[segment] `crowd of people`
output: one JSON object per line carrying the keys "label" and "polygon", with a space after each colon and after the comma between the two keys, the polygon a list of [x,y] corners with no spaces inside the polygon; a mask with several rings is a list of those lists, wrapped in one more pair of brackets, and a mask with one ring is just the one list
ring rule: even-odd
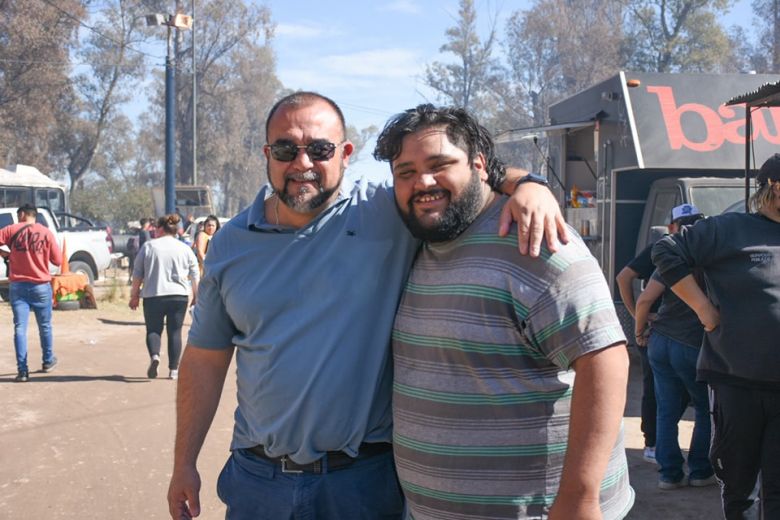
{"label": "crowd of people", "polygon": [[[130,309],[144,308],[149,379],[158,377],[163,329],[167,331],[169,378],[178,379],[174,464],[167,498],[172,519],[200,515],[198,456],[215,414],[230,363],[235,355],[238,403],[229,455],[216,484],[229,520],[313,517],[320,519],[619,519],[627,517],[636,498],[629,480],[622,425],[629,366],[627,343],[602,271],[576,232],[567,226],[544,179],[504,165],[496,156],[492,135],[466,110],[424,104],[395,115],[378,136],[374,157],[389,164],[392,180],[376,182],[343,178],[355,146],[347,139],[344,115],[333,100],[314,92],[295,92],[274,104],[266,120],[267,183],[251,205],[225,225],[209,215],[190,247],[179,239],[182,220],[176,213],[142,224],[138,252],[132,255]],[[668,233],[619,274],[617,287],[636,324],[634,341],[643,354],[642,428],[647,460],[658,464],[660,490],[720,484],[726,519],[780,518],[780,359],[775,331],[780,329],[780,153],[760,167],[751,213],[705,217],[691,204],[673,208]],[[61,253],[20,207],[19,223],[0,231],[0,244],[11,244],[11,296],[16,329],[24,333],[30,308],[39,319],[44,370],[55,366],[39,265],[61,262]],[[686,462],[678,442],[678,423],[689,404],[694,407],[695,427]],[[15,341],[20,382],[27,379],[26,342]],[[37,246],[25,269],[18,244],[31,244],[35,233]],[[193,306],[191,330],[182,350],[182,325],[189,305]],[[648,282],[636,301],[630,284],[638,277]]]}

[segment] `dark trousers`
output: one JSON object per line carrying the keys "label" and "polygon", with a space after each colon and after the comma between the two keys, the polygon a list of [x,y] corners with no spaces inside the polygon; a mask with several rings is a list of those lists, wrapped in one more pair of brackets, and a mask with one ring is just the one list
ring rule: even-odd
{"label": "dark trousers", "polygon": [[727,384],[717,383],[711,386],[711,409],[713,416],[714,432],[710,458],[717,477],[722,483],[722,494],[724,513],[727,520],[757,519],[772,520],[780,519],[780,391],[733,386]]}
{"label": "dark trousers", "polygon": [[234,450],[219,476],[217,486],[218,497],[227,505],[226,520],[233,520],[402,520],[404,508],[403,495],[396,475],[392,451],[358,460],[346,468],[315,474],[305,473],[297,474],[283,473],[279,464],[259,458],[247,450]]}
{"label": "dark trousers", "polygon": [[644,435],[645,446],[656,447],[656,422],[657,406],[654,385],[654,381],[653,374],[648,357],[648,352],[647,347],[638,347],[642,370],[642,387],[641,410],[641,430]]}
{"label": "dark trousers", "polygon": [[182,349],[182,328],[187,309],[188,296],[168,296],[143,298],[143,309],[146,328],[146,345],[150,356],[159,355],[161,346],[161,336],[165,325],[167,336],[169,369],[177,369]]}

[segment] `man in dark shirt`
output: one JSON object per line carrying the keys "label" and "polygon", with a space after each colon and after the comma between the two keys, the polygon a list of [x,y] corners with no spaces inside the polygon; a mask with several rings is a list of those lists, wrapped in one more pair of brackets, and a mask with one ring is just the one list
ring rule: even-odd
{"label": "man in dark shirt", "polygon": [[[754,213],[729,213],[709,218],[676,234],[662,238],[653,249],[653,259],[665,283],[695,311],[706,331],[697,365],[697,379],[709,384],[713,431],[710,459],[721,485],[724,513],[727,519],[780,518],[780,357],[777,332],[780,328],[780,154],[774,154],[762,166],[756,178],[757,188],[750,201]],[[702,292],[691,272],[696,268],[701,269],[707,282],[707,293]],[[760,481],[760,500],[753,491]]]}
{"label": "man in dark shirt", "polygon": [[[658,487],[663,490],[677,489],[688,484],[696,488],[716,484],[708,457],[710,442],[710,431],[709,406],[706,384],[696,381],[696,364],[704,330],[695,313],[666,286],[656,270],[636,303],[635,334],[638,343],[648,345],[647,352],[653,374],[657,404],[657,434],[656,459],[660,467]],[[684,459],[678,443],[678,424],[689,398],[692,402],[695,410],[695,423],[687,462],[690,473],[687,482],[683,470]],[[678,230],[703,218],[702,214],[691,204],[674,207],[671,230]],[[651,324],[648,319],[650,308],[659,298],[663,299]]]}
{"label": "man in dark shirt", "polygon": [[[644,436],[644,445],[643,457],[647,462],[656,463],[656,409],[657,405],[655,396],[653,374],[649,362],[646,347],[638,345],[636,340],[632,341],[628,341],[637,346],[642,370],[641,424],[641,430]],[[632,285],[633,280],[639,279],[645,282],[649,280],[655,268],[652,262],[651,256],[652,244],[641,252],[622,269],[615,279],[624,305],[633,318],[635,318],[635,303]]]}

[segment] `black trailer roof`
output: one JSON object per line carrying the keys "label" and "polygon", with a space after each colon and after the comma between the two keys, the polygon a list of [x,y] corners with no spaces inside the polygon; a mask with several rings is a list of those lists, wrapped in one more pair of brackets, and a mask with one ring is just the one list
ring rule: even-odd
{"label": "black trailer roof", "polygon": [[[745,135],[752,135],[752,109],[759,108],[780,107],[780,81],[761,85],[758,89],[732,98],[724,104],[728,106],[743,104],[746,106],[745,117]],[[745,211],[749,212],[750,183],[751,173],[751,159],[755,160],[754,156],[751,152],[751,146],[755,143],[751,140],[746,140],[745,145]]]}
{"label": "black trailer roof", "polygon": [[724,104],[728,106],[742,104],[752,107],[776,107],[780,106],[780,81],[772,83],[765,83],[756,90],[752,91],[746,93],[732,98]]}

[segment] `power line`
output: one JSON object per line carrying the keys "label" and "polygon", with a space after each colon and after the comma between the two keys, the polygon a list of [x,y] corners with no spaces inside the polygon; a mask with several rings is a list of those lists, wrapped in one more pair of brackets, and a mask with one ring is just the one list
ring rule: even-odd
{"label": "power line", "polygon": [[85,23],[79,18],[58,6],[50,0],[41,0],[41,1],[57,10],[83,27],[91,31],[97,35],[111,42],[120,47],[122,47],[145,56],[157,59],[163,59],[161,56],[153,55],[126,45],[104,34],[96,28]]}
{"label": "power line", "polygon": [[11,63],[30,64],[51,65],[82,66],[91,65],[87,62],[81,62],[69,60],[65,61],[57,61],[35,60],[26,60],[14,59],[0,58],[0,63]]}
{"label": "power line", "polygon": [[369,107],[349,103],[339,102],[340,106],[361,112],[368,113],[375,115],[385,116],[389,116],[395,113],[390,111]]}

